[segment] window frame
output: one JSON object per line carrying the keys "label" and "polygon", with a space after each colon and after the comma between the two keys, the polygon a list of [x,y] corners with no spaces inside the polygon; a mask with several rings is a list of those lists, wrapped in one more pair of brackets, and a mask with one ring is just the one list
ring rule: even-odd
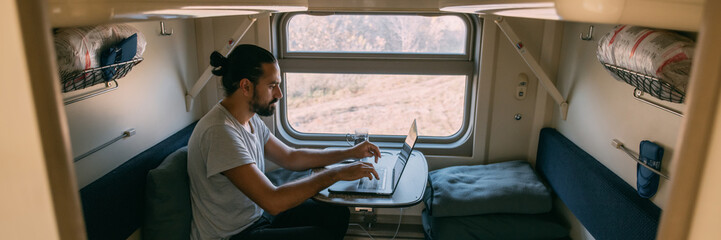
{"label": "window frame", "polygon": [[[473,147],[473,130],[472,123],[475,115],[472,111],[475,107],[475,101],[478,83],[478,62],[479,56],[476,50],[479,46],[480,36],[480,19],[472,15],[458,14],[433,14],[437,15],[453,15],[461,17],[467,27],[466,53],[462,55],[458,54],[405,54],[401,53],[387,54],[357,53],[316,53],[298,52],[288,53],[286,43],[288,21],[295,15],[312,13],[301,12],[282,14],[274,18],[274,42],[283,81],[280,87],[285,97],[279,101],[279,109],[276,121],[276,131],[278,138],[295,147],[315,147],[348,146],[345,140],[345,134],[315,133],[306,133],[295,130],[288,121],[286,96],[287,90],[285,85],[286,77],[286,72],[301,73],[362,74],[403,74],[426,75],[466,75],[465,97],[463,111],[463,121],[459,130],[450,136],[418,136],[416,149],[422,149],[425,154],[438,154],[460,156],[471,156]],[[380,147],[400,147],[405,135],[383,135],[371,134],[370,139]],[[404,14],[425,16],[428,14],[398,13],[338,13],[342,14],[380,14],[393,15]],[[359,62],[364,67],[358,69]],[[313,13],[320,15],[329,15],[322,13]]]}
{"label": "window frame", "polygon": [[323,59],[387,59],[410,60],[426,59],[445,60],[463,60],[472,61],[473,46],[472,45],[474,29],[471,19],[466,15],[454,13],[442,14],[424,14],[402,13],[365,13],[349,12],[337,13],[339,15],[398,15],[421,16],[456,16],[460,18],[466,26],[467,31],[466,38],[466,44],[463,54],[442,54],[420,53],[389,53],[385,54],[375,53],[364,53],[344,52],[340,53],[324,52],[288,52],[288,48],[286,38],[288,35],[288,24],[292,18],[298,15],[303,15],[326,16],[335,15],[336,13],[311,12],[295,12],[293,13],[283,14],[280,21],[279,36],[278,47],[279,45],[279,58],[286,59],[300,58],[301,59],[310,59],[314,58]]}

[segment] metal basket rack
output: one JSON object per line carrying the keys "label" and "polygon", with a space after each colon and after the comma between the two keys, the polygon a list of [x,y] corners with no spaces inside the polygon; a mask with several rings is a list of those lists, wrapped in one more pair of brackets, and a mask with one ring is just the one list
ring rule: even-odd
{"label": "metal basket rack", "polygon": [[648,104],[678,116],[683,117],[683,113],[679,111],[647,99],[643,98],[644,93],[647,93],[661,100],[677,103],[682,103],[685,99],[685,92],[677,88],[669,83],[658,78],[606,63],[601,62],[607,70],[612,73],[611,75],[618,80],[623,81],[635,87],[633,94],[633,97],[637,100]]}
{"label": "metal basket rack", "polygon": [[139,57],[128,61],[90,69],[76,72],[62,76],[62,92],[69,92],[84,89],[99,84],[103,83],[107,86],[102,89],[77,96],[64,100],[65,105],[66,105],[99,95],[116,89],[118,85],[116,80],[123,77],[136,65],[143,61],[143,58]]}
{"label": "metal basket rack", "polygon": [[669,83],[658,78],[640,73],[627,69],[606,63],[602,63],[607,70],[611,72],[614,77],[619,80],[627,83],[648,94],[661,100],[677,103],[683,103],[685,99],[685,93]]}

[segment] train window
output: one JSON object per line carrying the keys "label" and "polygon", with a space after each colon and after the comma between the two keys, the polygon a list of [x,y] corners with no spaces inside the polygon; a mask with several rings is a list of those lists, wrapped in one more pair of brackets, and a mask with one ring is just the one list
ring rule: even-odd
{"label": "train window", "polygon": [[417,119],[420,142],[456,142],[469,128],[471,86],[476,64],[471,53],[474,33],[470,18],[463,15],[421,15],[390,13],[358,14],[354,13],[318,14],[293,13],[281,16],[276,27],[279,62],[284,80],[282,87],[285,97],[281,100],[280,109],[281,129],[293,139],[306,140],[342,140],[345,134],[359,128],[367,128],[370,134],[378,139],[396,140],[406,134],[413,119]]}
{"label": "train window", "polygon": [[305,73],[286,73],[287,113],[288,122],[292,128],[300,132],[317,133],[342,134],[357,128],[367,128],[371,134],[394,135],[406,135],[413,118],[417,119],[419,131],[424,136],[449,136],[459,131],[463,122],[464,93],[466,86],[466,75],[406,75],[384,74],[327,74]]}

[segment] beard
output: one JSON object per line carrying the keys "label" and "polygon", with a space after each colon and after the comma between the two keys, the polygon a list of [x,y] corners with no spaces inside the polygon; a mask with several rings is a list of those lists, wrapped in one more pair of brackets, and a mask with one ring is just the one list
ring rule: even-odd
{"label": "beard", "polygon": [[275,112],[275,108],[272,104],[277,102],[280,99],[276,98],[272,99],[271,101],[266,104],[262,104],[258,98],[258,94],[256,93],[253,98],[251,102],[252,111],[261,116],[268,117],[266,116],[271,116]]}

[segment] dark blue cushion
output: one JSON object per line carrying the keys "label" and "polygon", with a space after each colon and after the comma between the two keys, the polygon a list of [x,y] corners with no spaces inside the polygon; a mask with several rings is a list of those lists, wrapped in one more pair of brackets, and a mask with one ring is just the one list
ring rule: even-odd
{"label": "dark blue cushion", "polygon": [[185,240],[189,239],[190,235],[192,216],[190,194],[189,178],[187,168],[187,147],[183,147],[174,152],[170,155],[156,168],[151,170],[148,174],[146,188],[146,199],[145,220],[142,232],[144,240]]}
{"label": "dark blue cushion", "polygon": [[429,172],[427,189],[432,189],[429,194],[424,195],[427,209],[431,215],[438,217],[475,215],[493,213],[508,213],[527,214],[548,213],[552,207],[552,200],[550,191],[539,179],[534,172],[529,163],[523,160],[517,160],[484,165],[462,166],[454,166],[436,170]]}
{"label": "dark blue cushion", "polygon": [[[655,239],[661,210],[649,200],[640,197],[632,187],[584,151],[554,129],[544,128],[540,135],[536,166],[539,176],[545,178],[558,196],[595,238],[600,240],[607,239]],[[610,147],[607,151],[618,151]],[[618,161],[630,161],[625,158]]]}
{"label": "dark blue cushion", "polygon": [[428,211],[423,210],[422,216],[425,238],[431,240],[444,240],[448,239],[453,240],[479,239],[490,240],[496,239],[501,240],[512,240],[516,239],[521,240],[544,239],[568,239],[568,229],[561,224],[556,217],[550,214],[487,214],[470,216],[454,217],[433,217]]}

